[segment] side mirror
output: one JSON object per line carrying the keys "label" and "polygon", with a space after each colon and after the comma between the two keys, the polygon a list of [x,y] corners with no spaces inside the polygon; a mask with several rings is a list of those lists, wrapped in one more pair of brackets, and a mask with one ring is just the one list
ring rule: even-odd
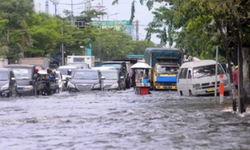
{"label": "side mirror", "polygon": [[105,77],[103,76],[102,75],[101,80],[105,80]]}
{"label": "side mirror", "polygon": [[67,80],[71,79],[71,77],[66,77],[66,81]]}
{"label": "side mirror", "polygon": [[11,79],[12,80],[16,80],[13,76]]}

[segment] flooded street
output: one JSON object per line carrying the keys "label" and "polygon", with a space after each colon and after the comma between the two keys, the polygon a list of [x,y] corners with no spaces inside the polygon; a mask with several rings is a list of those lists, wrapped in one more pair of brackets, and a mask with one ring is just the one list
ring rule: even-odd
{"label": "flooded street", "polygon": [[212,149],[250,149],[250,112],[242,114],[234,113],[225,106],[215,106],[212,97],[179,97],[175,91],[154,91],[149,95],[135,95],[131,88],[130,90],[117,92],[97,91],[85,93],[74,93],[62,92],[49,97],[45,96],[33,97],[21,97],[14,99],[0,99],[0,150],[11,150],[15,149],[22,150],[53,150],[57,149],[64,150],[114,149],[129,150],[133,149],[146,150],[163,150],[180,149],[191,150],[195,149],[199,150]]}

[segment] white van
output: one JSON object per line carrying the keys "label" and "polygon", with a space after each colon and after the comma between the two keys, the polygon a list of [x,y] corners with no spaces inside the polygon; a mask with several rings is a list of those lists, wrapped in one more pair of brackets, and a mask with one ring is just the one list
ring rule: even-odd
{"label": "white van", "polygon": [[[204,95],[210,95],[214,94],[215,90],[215,83],[216,77],[215,75],[216,61],[212,60],[200,60],[202,61],[198,61],[183,63],[179,70],[178,74],[177,83],[177,90],[179,95],[182,96],[190,96],[195,95],[193,96]],[[220,81],[219,74],[224,74],[223,76],[224,90],[225,94],[229,94],[230,88],[229,80],[228,76],[222,66],[218,62],[218,66],[217,87],[217,92],[219,92],[219,85]]]}

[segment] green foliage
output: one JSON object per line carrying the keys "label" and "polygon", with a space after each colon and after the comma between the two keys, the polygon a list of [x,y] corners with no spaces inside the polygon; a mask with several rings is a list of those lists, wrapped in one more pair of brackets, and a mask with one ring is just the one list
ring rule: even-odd
{"label": "green foliage", "polygon": [[127,55],[132,49],[131,36],[128,35],[122,32],[113,30],[102,29],[100,32],[98,32],[96,39],[97,40],[93,42],[92,47],[92,51],[93,55],[101,59],[102,60],[111,60],[116,57],[119,57]]}
{"label": "green foliage", "polygon": [[[85,50],[81,47],[88,47],[89,43],[92,43],[92,47],[93,55],[102,59],[100,60],[110,60],[115,57],[119,57],[131,54],[142,54],[146,47],[155,47],[154,43],[145,41],[132,41],[132,37],[120,31],[116,31],[112,29],[105,29],[101,30],[96,27],[90,26],[90,24],[85,24],[84,28],[79,28],[67,21],[69,16],[65,18],[61,18],[58,16],[53,16],[43,13],[34,13],[32,0],[8,0],[10,1],[0,0],[0,52],[0,58],[7,55],[11,63],[17,62],[20,57],[40,57],[49,56],[53,57],[62,53],[60,50],[62,42],[65,48],[65,56],[74,54],[77,55],[85,55]],[[75,16],[76,19],[86,22],[90,22],[92,18],[95,18],[101,15],[105,14],[105,12],[97,12],[94,10],[83,12],[85,15]],[[152,2],[147,2],[148,6],[152,6]],[[141,0],[142,4],[143,0]]]}
{"label": "green foliage", "polygon": [[132,41],[132,48],[131,52],[127,53],[133,55],[143,55],[146,48],[151,47],[158,47],[158,46],[154,44],[154,43],[150,41],[151,42],[145,41]]}
{"label": "green foliage", "polygon": [[5,58],[7,53],[8,53],[9,49],[7,45],[6,47],[6,32],[5,28],[6,30],[6,26],[8,22],[8,20],[6,19],[2,19],[0,16],[0,58]]}
{"label": "green foliage", "polygon": [[[9,61],[12,62],[18,59],[23,50],[23,47],[28,46],[30,45],[30,41],[29,36],[30,38],[28,31],[26,27],[26,23],[25,18],[26,20],[26,14],[34,12],[33,11],[34,6],[32,0],[7,0],[9,1],[4,0],[0,0],[0,18],[6,20],[2,29],[2,34],[0,38],[0,45],[1,53],[7,55],[8,59],[14,59]],[[7,42],[2,42],[5,40]]]}
{"label": "green foliage", "polygon": [[135,1],[132,1],[131,10],[131,11],[130,23],[132,23],[135,16],[134,14],[135,12]]}
{"label": "green foliage", "polygon": [[30,33],[32,37],[32,47],[26,49],[25,52],[25,56],[28,57],[42,57],[49,53],[53,52],[54,49],[59,41],[61,37],[61,25],[62,27],[61,21],[47,14],[43,13],[35,14],[37,13],[33,13],[29,15],[27,20]]}

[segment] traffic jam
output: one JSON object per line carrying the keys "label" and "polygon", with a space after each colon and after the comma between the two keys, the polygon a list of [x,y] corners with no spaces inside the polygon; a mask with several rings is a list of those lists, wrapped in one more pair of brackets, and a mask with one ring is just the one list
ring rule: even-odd
{"label": "traffic jam", "polygon": [[[193,62],[183,62],[183,57],[181,52],[177,49],[151,48],[147,48],[142,56],[135,56],[132,58],[128,57],[117,59],[110,61],[103,61],[97,65],[94,60],[94,56],[67,56],[67,65],[58,66],[54,64],[50,64],[45,68],[46,63],[38,62],[38,58],[32,58],[31,62],[28,59],[21,61],[21,64],[9,64],[0,68],[0,95],[3,97],[51,95],[66,91],[70,93],[94,90],[99,91],[124,90],[132,88],[133,87],[135,94],[151,94],[150,90],[172,90],[177,91],[178,95],[183,96],[187,96],[210,95],[214,93],[215,77],[215,66],[216,62],[212,60],[201,60]],[[225,88],[225,93],[229,95],[230,89],[227,76],[224,76],[223,81]],[[219,74],[225,74],[225,69],[219,63],[218,68]]]}

